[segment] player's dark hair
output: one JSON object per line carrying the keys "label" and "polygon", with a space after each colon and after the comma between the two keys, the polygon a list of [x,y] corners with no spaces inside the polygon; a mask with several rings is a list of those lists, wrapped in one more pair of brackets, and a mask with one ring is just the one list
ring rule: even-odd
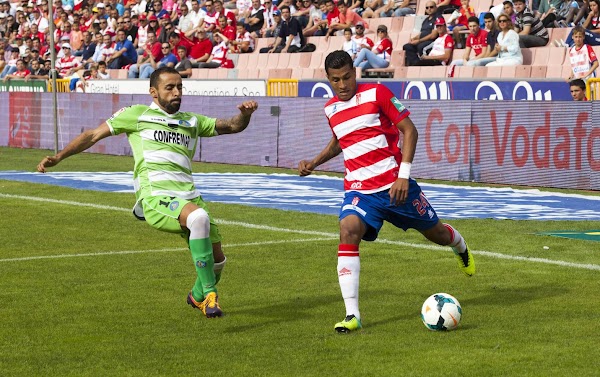
{"label": "player's dark hair", "polygon": [[166,66],[158,69],[153,72],[150,77],[150,87],[158,90],[159,80],[160,82],[160,76],[167,73],[171,74],[175,74],[179,75],[178,71],[171,67],[166,67]]}
{"label": "player's dark hair", "polygon": [[581,79],[575,79],[569,82],[570,87],[571,86],[576,86],[585,91],[586,89],[586,83]]}
{"label": "player's dark hair", "polygon": [[484,15],[484,20],[491,19],[491,20],[495,20],[495,17],[493,13],[489,12]]}
{"label": "player's dark hair", "polygon": [[473,22],[477,23],[478,25],[479,23],[479,18],[475,16],[472,16],[468,18],[468,23]]}
{"label": "player's dark hair", "polygon": [[329,73],[329,69],[339,69],[343,68],[347,66],[353,68],[353,62],[351,56],[345,51],[339,50],[329,53],[325,60],[325,70],[328,75]]}

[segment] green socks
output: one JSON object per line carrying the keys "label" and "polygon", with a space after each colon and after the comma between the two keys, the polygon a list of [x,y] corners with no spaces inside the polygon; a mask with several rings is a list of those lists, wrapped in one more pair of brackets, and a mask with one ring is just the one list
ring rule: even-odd
{"label": "green socks", "polygon": [[196,301],[201,301],[210,292],[216,292],[216,281],[214,269],[214,259],[212,251],[212,244],[209,238],[205,238],[201,239],[189,239],[189,245],[190,249],[197,273],[197,278],[192,290],[192,295]]}

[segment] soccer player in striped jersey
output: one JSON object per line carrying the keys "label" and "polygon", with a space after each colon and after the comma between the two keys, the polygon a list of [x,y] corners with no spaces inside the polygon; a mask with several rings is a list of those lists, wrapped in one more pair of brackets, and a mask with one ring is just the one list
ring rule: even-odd
{"label": "soccer player in striped jersey", "polygon": [[[360,265],[359,245],[361,240],[372,241],[376,239],[384,220],[403,230],[410,228],[416,229],[431,241],[441,245],[449,245],[454,252],[460,269],[469,277],[475,273],[474,260],[462,236],[452,226],[440,222],[435,212],[415,180],[409,177],[418,137],[417,131],[409,116],[409,112],[387,87],[377,83],[357,84],[356,73],[351,57],[344,51],[334,51],[328,55],[325,61],[325,68],[329,82],[336,96],[325,104],[325,113],[333,134],[327,146],[313,159],[300,161],[298,168],[300,176],[310,175],[316,167],[343,153],[346,172],[344,182],[345,195],[340,214],[340,242],[338,250],[338,278],[346,309],[346,318],[333,326],[337,332],[346,333],[362,328],[358,302]],[[402,151],[399,146],[402,134]]]}
{"label": "soccer player in striped jersey", "polygon": [[200,309],[207,318],[220,317],[223,313],[219,305],[216,286],[226,261],[221,248],[221,237],[217,226],[208,212],[207,206],[194,185],[192,174],[192,161],[199,137],[208,137],[241,132],[248,126],[252,113],[259,107],[255,101],[247,101],[237,106],[241,113],[229,119],[217,119],[190,112],[180,112],[182,93],[182,78],[174,68],[162,67],[153,72],[150,78],[150,91],[153,101],[150,105],[135,105],[121,109],[95,129],[85,131],[73,140],[58,154],[46,157],[37,165],[37,170],[42,173],[66,158],[88,149],[104,138],[123,133],[127,135],[134,157],[134,187],[136,191],[136,204],[133,212],[137,218],[162,231],[186,235],[196,271],[196,282],[187,297],[187,302],[194,308]]}

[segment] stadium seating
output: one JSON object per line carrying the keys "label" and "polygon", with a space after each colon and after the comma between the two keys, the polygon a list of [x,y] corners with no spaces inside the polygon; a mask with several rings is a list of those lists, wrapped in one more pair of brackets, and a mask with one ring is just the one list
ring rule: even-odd
{"label": "stadium seating", "polygon": [[547,68],[548,67],[544,66],[534,65],[536,66],[531,66],[531,73],[530,77],[533,78],[539,79],[546,78]]}
{"label": "stadium seating", "polygon": [[110,79],[127,79],[128,77],[128,70],[126,69],[113,69],[109,70]]}
{"label": "stadium seating", "polygon": [[[265,78],[325,79],[324,60],[328,53],[342,48],[345,38],[339,35],[328,38],[311,36],[307,38],[307,42],[312,43],[317,47],[313,53],[300,53],[260,54],[259,50],[274,42],[276,38],[260,38],[256,40],[255,52],[246,54],[229,54],[235,65],[234,70],[218,69],[193,69],[192,78],[199,79],[225,79],[229,78],[248,79]],[[419,30],[424,18],[426,0],[417,0],[417,16],[374,18],[366,20],[369,25],[368,36],[375,41],[374,32],[379,25],[386,25],[394,47],[389,67],[381,69],[368,69],[363,72],[363,77],[376,78],[414,79],[446,79],[447,73],[446,67],[404,67],[405,53],[402,48]],[[533,79],[565,79],[570,73],[570,64],[567,54],[567,49],[563,47],[555,47],[550,42],[548,46],[522,49],[524,64],[516,67],[455,67],[454,78],[459,79]],[[503,0],[472,0],[471,4],[478,14],[489,10],[490,6],[500,4]],[[566,39],[572,28],[549,29],[550,41]],[[127,78],[127,70],[109,70],[111,78]],[[454,49],[453,60],[462,59],[465,49]],[[593,48],[600,56],[600,47]]]}
{"label": "stadium seating", "polygon": [[403,24],[405,19],[408,18],[414,18],[411,16],[407,16],[409,17],[392,17],[391,25],[389,31],[391,33],[398,33],[403,31]]}
{"label": "stadium seating", "polygon": [[470,78],[475,77],[475,67],[467,66],[457,66],[456,68],[455,66],[454,77],[457,78]]}
{"label": "stadium seating", "polygon": [[400,49],[394,49],[392,52],[392,56],[390,61],[390,65],[386,68],[370,68],[365,70],[365,76],[370,77],[392,77],[396,67],[400,67],[404,65],[405,51]]}
{"label": "stadium seating", "polygon": [[270,69],[269,72],[268,78],[275,79],[290,79],[292,76],[292,69],[290,68],[286,68],[284,69]]}

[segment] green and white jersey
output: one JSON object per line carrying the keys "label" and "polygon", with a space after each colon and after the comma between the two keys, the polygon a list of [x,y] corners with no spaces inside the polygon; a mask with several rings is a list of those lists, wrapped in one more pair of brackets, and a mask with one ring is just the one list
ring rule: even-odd
{"label": "green and white jersey", "polygon": [[191,161],[196,149],[198,137],[209,137],[216,136],[216,119],[189,112],[178,112],[174,114],[168,114],[161,110],[157,104],[153,103],[149,106],[135,105],[121,109],[106,121],[113,135],[125,133],[131,146],[135,162],[134,171],[134,184],[137,202],[149,196],[173,196],[185,199],[191,199],[199,196],[193,181]]}

